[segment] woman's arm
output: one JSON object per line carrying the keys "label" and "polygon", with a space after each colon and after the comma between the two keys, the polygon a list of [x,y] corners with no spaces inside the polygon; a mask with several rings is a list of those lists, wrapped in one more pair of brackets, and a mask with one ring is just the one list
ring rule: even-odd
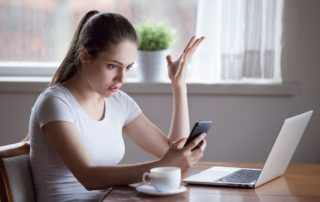
{"label": "woman's arm", "polygon": [[147,152],[159,158],[163,156],[170,146],[167,135],[164,133],[156,126],[150,121],[145,116],[144,114],[140,114],[137,118],[128,124],[124,126],[123,132],[134,142],[143,149]]}
{"label": "woman's arm", "polygon": [[87,190],[104,189],[111,186],[125,185],[142,181],[141,180],[142,174],[154,167],[163,166],[175,166],[179,167],[183,170],[185,170],[195,163],[199,159],[201,158],[205,145],[195,151],[191,152],[192,148],[205,138],[202,136],[198,138],[186,147],[183,147],[185,140],[178,141],[172,144],[166,154],[161,159],[151,162],[129,165],[107,166],[96,166],[91,160],[90,156],[87,151],[84,144],[80,139],[76,129],[72,123],[59,121],[51,122],[45,125],[42,129],[48,139],[49,142],[62,160],[77,179]]}
{"label": "woman's arm", "polygon": [[173,111],[171,125],[169,133],[169,141],[172,142],[182,138],[186,138],[189,134],[190,130],[190,126],[188,105],[187,94],[187,88],[185,79],[186,71],[189,61],[195,51],[200,43],[204,40],[204,37],[196,38],[193,36],[188,43],[184,50],[182,54],[177,60],[173,62],[170,55],[167,56],[168,70],[170,80],[171,80],[173,92]]}
{"label": "woman's arm", "polygon": [[193,53],[204,38],[202,37],[197,39],[194,37],[192,37],[184,50],[182,54],[176,61],[172,62],[171,56],[167,56],[168,68],[169,76],[172,82],[173,94],[173,109],[171,125],[169,133],[169,138],[157,127],[146,118],[143,114],[129,124],[124,127],[124,133],[134,142],[146,151],[152,154],[157,157],[162,157],[163,155],[168,149],[171,143],[182,138],[186,138],[189,134],[190,131],[189,120],[188,104],[187,97],[187,91],[185,79],[185,74],[186,70],[189,60]]}

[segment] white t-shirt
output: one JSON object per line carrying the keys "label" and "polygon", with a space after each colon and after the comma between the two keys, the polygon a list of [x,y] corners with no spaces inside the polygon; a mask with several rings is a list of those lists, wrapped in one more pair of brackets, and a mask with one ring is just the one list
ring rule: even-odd
{"label": "white t-shirt", "polygon": [[71,93],[64,87],[60,85],[46,89],[41,93],[32,109],[29,126],[30,142],[31,147],[30,154],[30,160],[36,191],[38,201],[42,202],[55,201],[98,201],[101,196],[102,191],[87,191],[78,181],[69,170],[56,153],[48,141],[46,136],[41,129],[45,124],[54,121],[72,122],[77,129],[80,138],[91,156],[93,162],[97,165],[115,165],[122,159],[125,152],[125,148],[122,135],[123,126],[129,123],[138,117],[141,112],[139,107],[134,100],[122,91],[118,92],[109,98],[105,98],[105,114],[103,120],[99,121],[93,119],[82,109],[79,103]]}

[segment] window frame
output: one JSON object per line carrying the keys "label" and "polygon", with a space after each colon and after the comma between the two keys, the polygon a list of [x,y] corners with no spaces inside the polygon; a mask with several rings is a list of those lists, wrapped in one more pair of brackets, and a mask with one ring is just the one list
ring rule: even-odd
{"label": "window frame", "polygon": [[[260,81],[254,80],[230,81],[223,81],[212,83],[207,83],[199,81],[192,81],[187,83],[189,95],[195,95],[204,96],[217,95],[221,96],[228,95],[251,96],[296,96],[299,92],[300,84],[296,82],[282,82],[280,81],[276,83],[274,81],[264,80],[258,80]],[[37,64],[29,62],[25,63],[17,62],[14,64],[0,62],[0,93],[38,93],[49,86],[53,74],[57,67],[57,63],[45,63]],[[148,83],[144,83],[133,77],[129,77],[124,85],[122,89],[126,92],[132,94],[144,94],[148,95],[155,94],[161,94],[172,95],[172,88],[169,82]]]}
{"label": "window frame", "polygon": [[0,61],[0,76],[15,77],[51,77],[54,73],[59,65],[59,63],[53,62],[6,62]]}

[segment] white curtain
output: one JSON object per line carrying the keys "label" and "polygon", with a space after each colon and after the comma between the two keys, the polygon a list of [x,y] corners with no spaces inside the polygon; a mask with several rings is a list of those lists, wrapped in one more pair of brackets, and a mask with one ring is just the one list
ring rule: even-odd
{"label": "white curtain", "polygon": [[281,82],[281,76],[280,66],[281,52],[282,17],[283,7],[283,0],[198,0],[198,9],[196,35],[200,36],[204,35],[206,38],[195,55],[192,62],[191,73],[193,78],[214,82],[225,81],[246,81],[250,80],[257,81],[262,81]]}

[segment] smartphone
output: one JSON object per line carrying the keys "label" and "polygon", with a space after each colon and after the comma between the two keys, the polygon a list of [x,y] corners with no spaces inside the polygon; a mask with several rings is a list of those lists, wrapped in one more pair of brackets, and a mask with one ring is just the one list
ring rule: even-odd
{"label": "smartphone", "polygon": [[[198,121],[200,122],[196,122],[193,127],[187,140],[184,146],[186,146],[187,145],[202,133],[208,133],[208,132],[212,125],[212,121]],[[201,141],[196,147],[192,149],[192,151],[200,147],[203,143],[203,141]]]}

